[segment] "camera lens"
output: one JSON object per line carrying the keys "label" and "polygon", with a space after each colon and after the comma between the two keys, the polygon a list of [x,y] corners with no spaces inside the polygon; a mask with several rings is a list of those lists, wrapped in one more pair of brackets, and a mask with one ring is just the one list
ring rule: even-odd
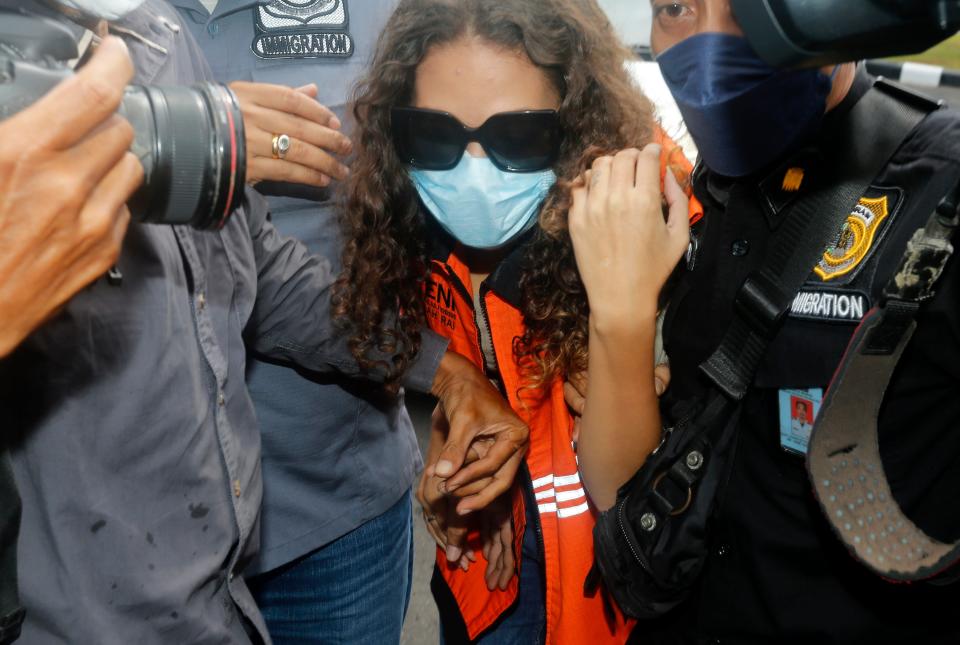
{"label": "camera lens", "polygon": [[144,182],[129,202],[132,218],[137,221],[164,224],[188,224],[198,229],[213,230],[221,228],[241,202],[245,182],[246,158],[243,120],[236,98],[227,87],[217,84],[203,84],[192,87],[131,86],[127,90],[120,113],[129,120],[136,134],[131,150],[140,160],[144,169]]}

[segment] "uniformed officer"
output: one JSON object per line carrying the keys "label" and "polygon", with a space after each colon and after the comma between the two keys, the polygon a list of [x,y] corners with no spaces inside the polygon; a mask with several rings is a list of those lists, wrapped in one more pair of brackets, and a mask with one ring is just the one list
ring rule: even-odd
{"label": "uniformed officer", "polygon": [[[960,177],[960,116],[952,110],[934,111],[914,130],[865,193],[802,288],[742,404],[737,447],[728,486],[711,537],[712,546],[698,590],[686,604],[656,625],[642,624],[637,628],[638,643],[958,643],[960,631],[955,615],[960,597],[960,586],[897,586],[885,582],[854,561],[830,530],[812,494],[804,466],[804,433],[793,432],[791,421],[800,400],[816,416],[823,393],[858,322],[879,299],[882,288],[895,271],[907,241]],[[664,334],[674,376],[667,402],[704,395],[706,383],[697,369],[719,345],[734,312],[733,300],[744,279],[758,266],[782,215],[819,171],[818,157],[834,138],[829,132],[871,86],[871,78],[853,64],[822,70],[782,73],[763,66],[744,38],[726,0],[653,0],[652,46],[702,156],[693,187],[705,208],[705,218],[695,231],[700,247],[685,276],[685,295],[670,304]],[[918,331],[899,366],[881,411],[879,434],[886,467],[895,495],[913,519],[931,535],[950,542],[960,536],[960,516],[954,498],[960,487],[960,389],[960,270],[954,260],[939,285],[939,296],[923,308]]]}
{"label": "uniformed officer", "polygon": [[[389,399],[373,387],[310,377],[285,366],[250,358],[247,377],[262,429],[264,492],[261,553],[247,574],[254,576],[251,586],[275,642],[398,643],[410,591],[413,550],[410,489],[421,463],[418,445],[402,398]],[[380,32],[395,4],[395,0],[316,0],[308,3],[279,0],[260,4],[243,0],[177,0],[173,1],[200,44],[218,81],[231,82],[244,110],[249,146],[248,176],[268,196],[274,223],[282,233],[299,238],[314,252],[335,260],[341,255],[334,201],[337,181],[346,178],[345,156],[350,152],[347,104],[352,86],[366,66]]]}

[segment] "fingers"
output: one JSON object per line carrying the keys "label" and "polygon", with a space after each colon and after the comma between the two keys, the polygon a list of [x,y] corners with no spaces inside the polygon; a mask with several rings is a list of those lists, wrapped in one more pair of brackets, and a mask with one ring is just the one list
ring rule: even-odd
{"label": "fingers", "polygon": [[456,498],[462,499],[479,493],[494,482],[494,477],[485,477],[477,480],[465,485],[457,487],[451,490],[447,489],[449,495]]}
{"label": "fingers", "polygon": [[[260,127],[251,125],[247,132],[247,139],[249,147],[248,154],[258,157],[302,165],[339,180],[345,179],[349,174],[349,168],[332,155],[348,153],[350,149],[349,141],[334,131],[329,129],[319,132],[310,132],[312,139],[308,140],[293,134],[279,122],[267,122],[260,120]],[[282,160],[273,158],[273,138],[276,133],[286,133],[290,138],[291,147]],[[265,124],[271,131],[262,128]],[[298,128],[302,133],[305,128]]]}
{"label": "fingers", "polygon": [[258,156],[248,160],[248,181],[252,182],[266,180],[302,184],[319,187],[327,187],[331,182],[330,177],[319,171],[299,164],[282,160]]}
{"label": "fingers", "polygon": [[465,572],[469,570],[470,564],[476,562],[476,558],[472,551],[467,550],[461,557],[458,564],[459,568]]}
{"label": "fingers", "polygon": [[441,549],[446,549],[446,537],[444,529],[439,519],[445,519],[447,511],[447,502],[436,490],[437,486],[435,477],[433,476],[432,467],[427,467],[421,477],[416,492],[416,497],[422,509],[424,521],[428,532]]}
{"label": "fingers", "polygon": [[445,552],[448,562],[458,562],[464,551],[468,530],[467,524],[459,518],[448,516],[449,523],[446,528],[446,537],[447,543]]}
{"label": "fingers", "polygon": [[506,590],[511,579],[515,574],[516,566],[513,548],[514,531],[509,511],[501,512],[493,512],[484,516],[483,538],[484,542],[484,553],[488,562],[485,572],[485,582],[490,591],[497,589]]}
{"label": "fingers", "polygon": [[474,463],[461,467],[457,473],[447,482],[446,491],[451,492],[464,485],[492,476],[500,471],[507,462],[518,453],[522,455],[525,441],[525,434],[519,429],[501,431],[496,435],[495,441],[485,455]]}
{"label": "fingers", "polygon": [[109,220],[111,228],[113,223],[120,215],[118,214],[133,193],[143,180],[143,169],[139,161],[133,154],[128,152],[123,157],[106,175],[92,192],[89,199],[81,211],[81,219],[91,221],[97,221]]}
{"label": "fingers", "polygon": [[79,215],[79,234],[77,244],[96,251],[89,254],[90,260],[79,268],[76,277],[84,284],[91,282],[99,277],[115,263],[119,255],[130,219],[130,214],[125,204],[130,195],[142,180],[142,168],[138,160],[129,152],[94,189]]}
{"label": "fingers", "polygon": [[423,475],[417,492],[417,496],[424,510],[424,516],[427,523],[428,532],[440,548],[444,550],[448,562],[456,563],[465,555],[463,547],[465,543],[467,534],[467,527],[465,522],[459,518],[447,499],[440,491],[441,480],[434,475],[432,468],[427,468]]}
{"label": "fingers", "polygon": [[497,497],[509,490],[512,485],[524,456],[524,451],[514,452],[512,457],[501,467],[493,477],[493,481],[480,492],[474,495],[465,498],[456,505],[456,512],[462,516],[467,515],[476,510],[485,508],[495,501]]}
{"label": "fingers", "polygon": [[296,92],[302,93],[312,99],[316,99],[318,95],[318,86],[314,83],[309,83],[304,85],[294,88]]}
{"label": "fingers", "polygon": [[446,509],[446,501],[445,496],[441,489],[442,480],[435,477],[428,477],[425,473],[421,482],[421,488],[419,492],[421,504],[431,515],[442,516]]}
{"label": "fingers", "polygon": [[424,518],[425,526],[429,534],[439,548],[445,550],[447,545],[445,532],[442,531],[438,525],[434,516],[424,509]]}
{"label": "fingers", "polygon": [[493,525],[488,515],[484,515],[481,524],[481,543],[482,547],[481,551],[485,559],[489,562],[491,559],[491,551],[493,544]]}
{"label": "fingers", "polygon": [[593,164],[588,183],[588,202],[585,215],[590,220],[594,220],[603,216],[606,211],[611,179],[611,171],[613,164],[613,157],[606,156],[597,159]]}
{"label": "fingers", "polygon": [[489,553],[487,567],[485,571],[485,579],[488,590],[492,591],[497,588],[502,574],[503,560],[503,545],[500,536],[499,525],[492,520],[488,520],[488,531],[485,539],[489,545],[488,549]]}
{"label": "fingers", "polygon": [[587,370],[568,375],[568,381],[584,398],[588,392],[588,374]]}
{"label": "fingers", "polygon": [[125,86],[133,77],[134,69],[126,45],[118,37],[108,37],[103,40],[88,63],[76,74],[66,79],[34,105],[39,109],[23,115],[25,126],[21,131],[23,136],[39,140],[42,145],[61,150],[69,148],[82,139],[94,128],[116,112],[122,100]]}
{"label": "fingers", "polygon": [[659,204],[661,191],[661,159],[662,147],[658,144],[649,144],[638,155],[636,165],[635,186],[645,192]]}
{"label": "fingers", "polygon": [[69,159],[70,172],[76,172],[92,188],[104,178],[110,170],[116,166],[128,151],[134,138],[133,127],[125,120],[116,115],[111,115],[101,126],[97,128],[85,139],[65,153]]}
{"label": "fingers", "polygon": [[428,514],[429,506],[425,493],[425,489],[430,478],[430,476],[427,471],[428,467],[421,476],[417,484],[417,488],[415,494],[417,500],[426,515]]}
{"label": "fingers", "polygon": [[[316,86],[313,86],[314,97],[309,95],[311,85],[296,89],[281,85],[237,81],[229,85],[241,102],[254,103],[259,106],[288,115],[298,116],[320,126],[336,129],[340,127],[340,122],[331,110],[315,100]],[[285,132],[292,136],[293,132]]]}
{"label": "fingers", "polygon": [[462,439],[455,437],[450,437],[444,445],[437,462],[435,466],[435,471],[438,477],[449,477],[455,474],[463,464],[470,444]]}
{"label": "fingers", "polygon": [[568,228],[572,237],[575,239],[579,236],[587,233],[586,228],[586,223],[587,207],[589,203],[589,189],[592,178],[592,174],[589,170],[585,175],[583,179],[576,182],[571,190],[571,197],[572,201],[571,206],[568,212]]}
{"label": "fingers", "polygon": [[672,172],[668,169],[664,182],[664,193],[669,209],[667,224],[672,250],[678,250],[680,254],[686,249],[690,241],[689,208],[689,198],[680,186]]}
{"label": "fingers", "polygon": [[582,417],[586,401],[585,396],[570,382],[568,381],[564,383],[563,389],[565,401],[574,414]]}
{"label": "fingers", "polygon": [[[309,97],[314,100],[317,100],[318,94],[318,87],[314,82],[297,88],[295,90]],[[326,125],[329,127],[338,130],[342,127],[342,122],[334,113]]]}
{"label": "fingers", "polygon": [[516,565],[513,547],[514,537],[514,531],[512,521],[508,514],[500,528],[499,535],[502,548],[502,560],[500,569],[501,573],[498,585],[501,590],[506,590],[511,578],[516,574]]}
{"label": "fingers", "polygon": [[[345,180],[350,170],[335,157],[352,152],[352,142],[338,130],[342,125],[333,112],[316,101],[317,87],[312,84],[295,89],[279,85],[237,82],[230,86],[238,98],[246,125],[248,148],[248,180],[252,183],[265,180],[295,183],[326,188],[333,180]],[[284,133],[291,138],[291,147],[282,160],[273,157],[273,137]]]}
{"label": "fingers", "polygon": [[671,373],[669,364],[665,363],[656,367],[654,371],[655,387],[658,397],[663,395],[669,386],[671,378]]}
{"label": "fingers", "polygon": [[637,184],[637,178],[638,160],[641,154],[639,150],[633,149],[627,149],[616,154],[613,158],[611,166],[611,171],[610,184],[612,188],[619,190],[635,187]]}
{"label": "fingers", "polygon": [[308,144],[331,154],[347,154],[352,151],[352,143],[349,138],[334,129],[316,124],[300,117],[293,116],[277,111],[255,106],[244,111],[245,120],[248,119],[257,135],[252,143],[258,154],[268,156],[272,155],[272,139],[274,134],[287,134],[293,141]]}
{"label": "fingers", "polygon": [[[493,440],[487,441],[478,441],[471,444],[463,463],[464,467],[470,465],[478,461],[489,453],[490,448],[493,444]],[[437,477],[436,480],[438,482],[437,487],[442,494],[449,495],[456,493],[460,496],[464,496],[472,493],[463,493],[461,488],[455,487],[453,489],[449,488],[448,480]],[[469,488],[479,490],[482,486],[482,482],[474,482],[468,485]]]}

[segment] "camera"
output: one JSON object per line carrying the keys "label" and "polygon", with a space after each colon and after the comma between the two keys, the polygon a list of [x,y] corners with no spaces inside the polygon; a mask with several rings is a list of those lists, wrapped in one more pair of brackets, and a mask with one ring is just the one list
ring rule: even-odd
{"label": "camera", "polygon": [[739,24],[753,47],[766,62],[774,67],[820,66],[857,60],[920,53],[960,31],[960,0],[731,0],[731,6]]}
{"label": "camera", "polygon": [[[236,97],[226,86],[210,83],[188,87],[166,86],[129,86],[118,111],[133,127],[135,135],[131,150],[140,160],[144,170],[144,182],[128,203],[134,221],[162,224],[188,224],[198,229],[213,230],[221,228],[242,201],[246,172],[246,156],[243,120]],[[72,73],[67,62],[79,57],[73,32],[54,19],[18,12],[0,11],[0,120],[4,120],[33,103]]]}

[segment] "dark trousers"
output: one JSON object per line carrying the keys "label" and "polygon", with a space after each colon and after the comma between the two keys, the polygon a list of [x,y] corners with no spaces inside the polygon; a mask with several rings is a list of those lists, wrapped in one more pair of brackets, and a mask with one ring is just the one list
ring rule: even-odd
{"label": "dark trousers", "polygon": [[23,618],[23,611],[20,607],[17,590],[17,540],[19,532],[21,508],[20,500],[13,476],[8,454],[5,449],[0,448],[0,645],[13,642],[19,636],[21,623]]}

